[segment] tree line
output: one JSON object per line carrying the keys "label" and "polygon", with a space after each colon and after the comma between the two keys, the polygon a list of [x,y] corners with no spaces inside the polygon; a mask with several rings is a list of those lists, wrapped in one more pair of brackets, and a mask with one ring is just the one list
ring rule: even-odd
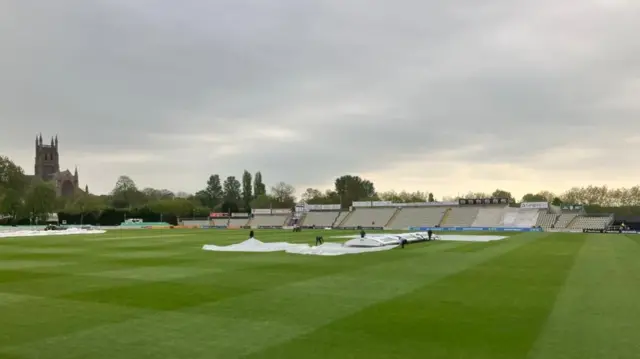
{"label": "tree line", "polygon": [[20,217],[29,217],[51,213],[62,206],[61,200],[57,197],[56,191],[52,184],[37,180],[29,181],[22,168],[14,163],[7,157],[0,156],[0,217],[4,217],[14,219]]}
{"label": "tree line", "polygon": [[298,199],[310,204],[341,204],[342,208],[348,208],[355,201],[387,201],[398,203],[448,201],[455,201],[459,198],[487,198],[492,197],[507,198],[515,202],[549,202],[555,205],[568,204],[584,204],[588,211],[635,214],[640,206],[640,185],[629,188],[610,188],[603,186],[574,187],[560,194],[544,191],[528,193],[516,200],[508,190],[498,189],[492,192],[470,192],[458,197],[436,197],[431,191],[394,191],[378,192],[372,181],[353,175],[344,175],[336,178],[331,189],[323,190],[309,187],[297,197],[294,186],[281,181],[267,188],[260,171],[253,174],[246,169],[240,178],[228,176],[223,179],[219,174],[213,174],[208,177],[202,189],[193,194],[175,193],[167,189],[139,188],[132,178],[123,175],[118,178],[112,191],[103,195],[95,195],[80,191],[71,198],[57,197],[53,183],[34,180],[24,174],[24,170],[6,157],[0,156],[0,221],[24,222],[34,218],[42,218],[50,213],[59,213],[70,218],[99,223],[103,216],[107,216],[110,222],[125,216],[140,218],[206,217],[211,212],[233,213],[250,212],[252,208],[293,208]]}

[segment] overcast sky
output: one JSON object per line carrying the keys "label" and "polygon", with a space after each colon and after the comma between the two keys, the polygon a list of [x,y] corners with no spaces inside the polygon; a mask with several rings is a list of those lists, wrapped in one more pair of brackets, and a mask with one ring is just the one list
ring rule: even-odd
{"label": "overcast sky", "polygon": [[374,181],[378,190],[401,189],[431,191],[438,197],[469,191],[491,191],[499,187],[518,194],[545,189],[560,192],[574,185],[602,184],[629,186],[639,183],[640,171],[636,157],[640,140],[640,0],[604,0],[332,0],[316,1],[294,0],[135,0],[4,0],[0,2],[0,154],[9,156],[33,174],[34,135],[59,136],[62,168],[79,167],[81,185],[88,184],[92,192],[105,193],[112,189],[119,175],[128,174],[140,186],[193,192],[203,187],[209,174],[241,176],[243,170],[261,170],[267,185],[283,180],[297,186],[299,194],[307,187],[330,188],[336,176],[353,173]]}

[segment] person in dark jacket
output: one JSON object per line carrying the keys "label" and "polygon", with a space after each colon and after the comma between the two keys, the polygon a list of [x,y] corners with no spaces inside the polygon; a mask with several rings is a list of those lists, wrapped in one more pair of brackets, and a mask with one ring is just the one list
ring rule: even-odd
{"label": "person in dark jacket", "polygon": [[249,234],[249,238],[254,238],[254,232],[252,229]]}
{"label": "person in dark jacket", "polygon": [[362,238],[364,238],[366,235],[365,231],[363,230],[365,229],[361,229],[360,236]]}
{"label": "person in dark jacket", "polygon": [[322,236],[316,236],[316,246],[320,245],[324,243],[323,238]]}
{"label": "person in dark jacket", "polygon": [[428,235],[428,240],[431,241],[432,239],[433,233],[431,229],[429,229],[427,233]]}

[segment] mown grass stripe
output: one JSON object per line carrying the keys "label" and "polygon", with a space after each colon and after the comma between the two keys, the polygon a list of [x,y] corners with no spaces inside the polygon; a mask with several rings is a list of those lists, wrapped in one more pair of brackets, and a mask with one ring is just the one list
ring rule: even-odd
{"label": "mown grass stripe", "polygon": [[[408,294],[365,309],[351,316],[338,320],[289,342],[249,356],[253,359],[294,357],[317,358],[430,358],[511,359],[526,358],[556,300],[557,293],[562,289],[565,279],[584,240],[582,236],[567,240],[550,236],[527,244],[503,255],[436,282],[427,284]],[[308,350],[319,346],[323,350]]]}
{"label": "mown grass stripe", "polygon": [[[126,308],[93,303],[81,303],[43,297],[39,298],[24,295],[25,300],[10,300],[0,306],[0,321],[2,325],[0,332],[0,347],[16,346],[51,336],[67,335],[76,331],[121,322],[129,321],[141,315],[149,315],[150,312],[132,308]],[[43,350],[40,357],[48,357]],[[21,298],[18,294],[13,298]],[[0,354],[1,359],[4,354]]]}
{"label": "mown grass stripe", "polygon": [[481,251],[491,247],[501,245],[506,242],[503,240],[498,240],[500,241],[478,242],[464,243],[464,242],[460,245],[453,248],[446,250],[449,252],[459,252],[464,253]]}
{"label": "mown grass stripe", "polygon": [[576,259],[574,267],[556,304],[544,331],[530,356],[535,359],[564,358],[568,359],[599,358],[637,359],[640,349],[640,312],[637,301],[640,296],[639,278],[640,268],[640,248],[633,240],[624,236],[595,234],[589,236]]}

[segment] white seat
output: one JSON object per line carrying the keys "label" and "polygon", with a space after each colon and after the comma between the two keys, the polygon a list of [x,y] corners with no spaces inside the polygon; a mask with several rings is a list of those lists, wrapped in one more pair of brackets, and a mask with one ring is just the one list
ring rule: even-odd
{"label": "white seat", "polygon": [[302,224],[305,226],[328,227],[332,226],[341,212],[337,211],[309,211],[306,215],[304,220]]}
{"label": "white seat", "polygon": [[468,227],[472,225],[476,218],[479,212],[480,207],[452,207],[442,225],[444,227]]}
{"label": "white seat", "polygon": [[388,227],[395,229],[406,229],[409,227],[432,227],[438,225],[442,219],[442,218],[448,207],[403,207],[398,213]]}
{"label": "white seat", "polygon": [[360,226],[365,227],[369,226],[384,227],[389,221],[398,208],[393,207],[386,207],[382,208],[356,208],[348,218],[346,222],[341,226],[346,227],[355,227]]}

